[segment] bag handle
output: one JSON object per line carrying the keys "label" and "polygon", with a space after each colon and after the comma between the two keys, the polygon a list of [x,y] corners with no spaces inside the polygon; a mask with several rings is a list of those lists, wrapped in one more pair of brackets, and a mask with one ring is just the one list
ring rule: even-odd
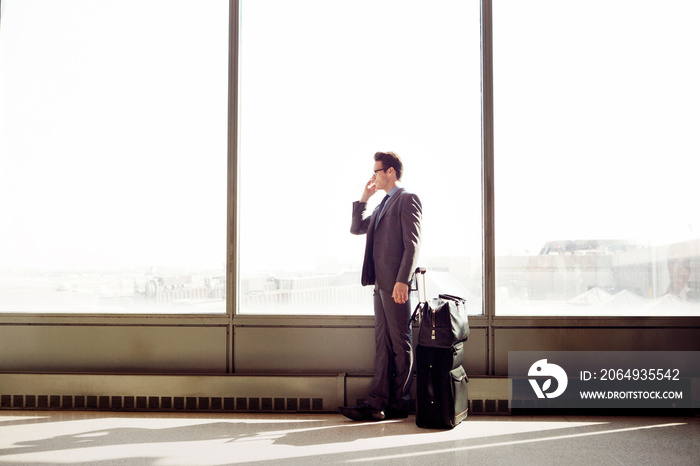
{"label": "bag handle", "polygon": [[459,301],[463,302],[467,301],[465,299],[454,295],[446,294],[441,294],[440,293],[439,298],[454,301]]}
{"label": "bag handle", "polygon": [[[415,288],[412,288],[411,291],[418,291],[418,298],[419,302],[427,302],[426,282],[425,279],[426,268],[417,267],[414,272]],[[422,294],[424,299],[421,301],[421,292],[418,281],[418,277],[420,274],[422,277],[422,289],[423,293]]]}

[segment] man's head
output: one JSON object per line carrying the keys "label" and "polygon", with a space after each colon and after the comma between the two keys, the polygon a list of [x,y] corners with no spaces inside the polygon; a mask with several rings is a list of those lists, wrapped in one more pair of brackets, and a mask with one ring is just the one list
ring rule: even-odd
{"label": "man's head", "polygon": [[374,157],[375,161],[374,168],[374,181],[378,190],[383,190],[388,193],[392,188],[396,186],[396,182],[400,180],[402,172],[402,163],[398,155],[392,152],[377,152]]}
{"label": "man's head", "polygon": [[[374,156],[375,162],[381,162],[382,166],[380,168],[387,170],[390,168],[393,168],[395,173],[396,181],[400,181],[402,176],[403,169],[403,165],[401,159],[396,153],[392,152],[377,152]],[[377,167],[375,163],[375,170]]]}

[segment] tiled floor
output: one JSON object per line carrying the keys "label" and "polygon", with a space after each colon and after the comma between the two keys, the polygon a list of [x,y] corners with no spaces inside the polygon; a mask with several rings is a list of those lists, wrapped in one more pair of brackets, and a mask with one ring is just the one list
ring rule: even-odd
{"label": "tiled floor", "polygon": [[356,423],[334,414],[231,414],[71,412],[0,411],[0,464],[169,465],[277,464],[454,464],[621,465],[700,465],[700,417],[471,416],[452,431],[428,430],[416,427],[413,418],[372,423]]}

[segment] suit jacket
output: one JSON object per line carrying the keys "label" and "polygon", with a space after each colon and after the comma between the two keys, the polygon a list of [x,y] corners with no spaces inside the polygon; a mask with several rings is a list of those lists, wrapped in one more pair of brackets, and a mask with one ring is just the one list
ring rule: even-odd
{"label": "suit jacket", "polygon": [[368,204],[357,201],[353,203],[351,234],[367,234],[366,246],[362,274],[362,285],[378,285],[380,289],[391,292],[396,282],[410,283],[416,268],[421,241],[421,229],[422,207],[419,197],[400,188],[386,203],[378,223],[376,221],[378,206],[368,218],[364,216]]}

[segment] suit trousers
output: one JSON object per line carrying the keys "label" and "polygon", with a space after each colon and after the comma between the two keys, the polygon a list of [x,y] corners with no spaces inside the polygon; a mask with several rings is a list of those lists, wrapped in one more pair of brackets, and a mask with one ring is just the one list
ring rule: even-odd
{"label": "suit trousers", "polygon": [[376,350],[373,386],[364,402],[376,409],[384,410],[388,408],[400,410],[408,410],[409,406],[411,384],[413,379],[414,363],[413,356],[412,331],[410,323],[411,313],[410,301],[403,304],[397,304],[392,297],[390,292],[382,290],[375,286],[374,295],[375,327],[375,340]]}

